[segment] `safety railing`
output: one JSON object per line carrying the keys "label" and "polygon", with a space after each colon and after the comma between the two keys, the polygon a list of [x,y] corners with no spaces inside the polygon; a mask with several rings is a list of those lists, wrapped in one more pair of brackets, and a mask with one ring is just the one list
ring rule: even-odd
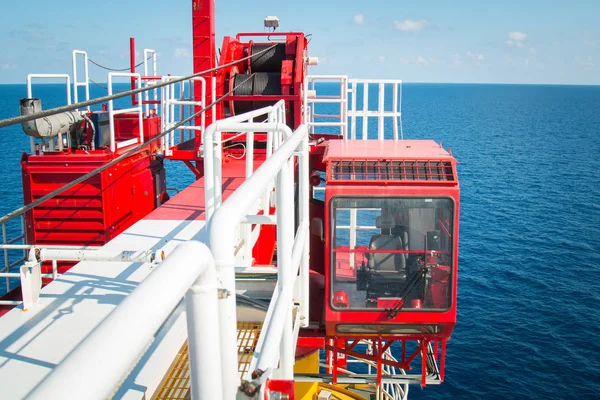
{"label": "safety railing", "polygon": [[[350,120],[350,132],[349,139],[357,139],[357,134],[358,118],[361,119],[362,131],[362,135],[361,139],[365,140],[369,139],[369,129],[371,120],[376,118],[377,126],[377,140],[385,140],[386,119],[391,122],[392,134],[391,140],[403,139],[401,120],[401,96],[402,80],[383,80],[349,79],[350,106],[348,113]],[[372,103],[376,106],[372,111],[370,96],[377,95],[377,101]]]}
{"label": "safety railing", "polygon": [[[253,247],[253,240],[246,240],[244,225],[253,224],[277,224],[277,286],[271,301],[259,340],[259,345],[250,366],[250,375],[258,370],[269,371],[262,374],[261,380],[274,373],[282,379],[293,379],[293,369],[295,349],[294,329],[308,325],[308,197],[309,193],[308,170],[308,128],[302,124],[293,134],[288,126],[282,123],[283,114],[281,106],[276,105],[219,121],[208,127],[203,138],[205,149],[205,192],[207,220],[209,225],[209,244],[216,261],[220,279],[231,296],[219,304],[219,314],[227,316],[227,326],[221,327],[224,336],[222,353],[227,354],[230,360],[237,357],[236,338],[235,267],[240,261],[238,255]],[[248,141],[253,142],[253,132],[267,132],[267,144],[272,143],[273,151],[259,168],[250,174],[253,168],[247,168],[248,179],[222,203],[221,144],[221,132],[245,132]],[[298,157],[299,173],[298,178],[300,195],[298,200],[299,218],[298,229],[294,229],[296,200],[294,194],[294,157]],[[296,299],[299,304],[296,324],[292,320],[293,301],[295,288],[299,294]],[[223,382],[238,382],[236,361],[234,373],[229,372],[223,376]],[[266,114],[270,116],[266,123],[241,122]],[[273,198],[277,215],[269,216],[268,198]],[[235,397],[236,385],[225,388],[225,398]],[[247,151],[246,159],[253,160],[252,153]],[[270,186],[275,177],[274,194]],[[224,365],[224,371],[233,369]],[[298,283],[296,288],[296,278],[299,272]]]}
{"label": "safety railing", "polygon": [[[157,65],[157,52],[152,49],[144,49],[144,77],[149,79],[142,79],[142,86],[146,87],[157,83],[161,80],[158,78]],[[144,92],[145,114],[150,115],[150,106],[153,102],[153,110],[157,112],[159,102],[158,93],[159,93],[158,89],[152,89]],[[149,61],[151,61],[151,67],[152,69],[149,74]],[[148,78],[150,76],[155,79]],[[152,92],[152,98],[150,95]]]}
{"label": "safety railing", "polygon": [[[11,227],[13,229],[9,229],[6,222],[0,224],[2,232],[2,243],[0,247],[2,251],[2,263],[0,269],[0,278],[5,278],[5,293],[9,293],[13,288],[11,284],[11,279],[19,278],[19,273],[12,272],[15,267],[21,265],[26,258],[26,250],[17,248],[20,244],[22,247],[25,243],[25,222],[22,215],[19,219],[19,228]],[[0,300],[0,305],[15,305],[21,302],[14,300]],[[21,232],[12,237],[9,231],[16,231],[20,231]]]}
{"label": "safety railing", "polygon": [[[144,143],[143,114],[142,93],[137,93],[137,106],[129,108],[115,110],[113,100],[108,101],[108,112],[110,135],[110,148],[111,152],[115,152],[117,148],[121,148],[135,144],[140,144]],[[123,141],[117,143],[115,139],[115,115],[130,113],[136,113],[137,111],[139,126],[139,138],[135,138]],[[140,74],[136,73],[126,73],[110,72],[108,75],[108,94],[113,95],[113,82],[114,78],[125,77],[136,78],[137,88],[141,88],[142,82]]]}
{"label": "safety railing", "polygon": [[[204,142],[214,149],[219,149],[220,131],[271,132],[273,140],[273,152],[229,198],[217,207],[208,223],[208,243],[211,251],[198,242],[187,242],[178,247],[34,390],[30,399],[46,398],[50,395],[66,399],[110,397],[116,387],[129,372],[158,329],[185,294],[190,362],[191,393],[194,399],[234,399],[238,391],[237,338],[235,275],[236,253],[240,247],[250,245],[240,240],[240,228],[246,224],[277,222],[278,282],[259,341],[261,345],[260,355],[253,360],[255,372],[264,368],[261,379],[274,375],[284,379],[292,380],[295,355],[295,342],[300,324],[308,322],[308,314],[302,315],[303,306],[308,310],[308,130],[304,125],[292,133],[288,126],[277,123],[240,123],[233,118],[210,125],[204,135]],[[267,221],[255,214],[260,198],[274,181],[275,205],[277,212],[275,221]],[[294,165],[299,165],[299,228],[294,230],[295,213]],[[110,366],[99,374],[90,374],[79,367],[91,359],[99,365]],[[295,281],[299,279],[299,299],[294,299]],[[50,253],[46,250],[40,256],[73,254],[68,252]],[[294,324],[292,318],[294,308],[298,309]],[[111,333],[119,331],[125,334],[116,336]],[[294,300],[301,302],[299,308],[294,305]],[[67,378],[73,385],[63,385]],[[278,108],[269,107],[266,113]]]}
{"label": "safety railing", "polygon": [[403,139],[402,124],[401,97],[402,80],[384,80],[350,79],[345,76],[336,76],[318,75],[307,77],[304,95],[304,120],[309,128],[311,134],[319,133],[324,134],[338,134],[347,139],[391,139],[395,140]]}
{"label": "safety railing", "polygon": [[[214,259],[206,246],[198,242],[191,241],[179,245],[132,293],[128,295],[106,319],[53,370],[50,374],[27,398],[36,399],[58,398],[65,399],[103,399],[112,397],[118,387],[129,374],[133,366],[137,363],[158,330],[184,296],[187,310],[187,325],[190,356],[192,393],[195,399],[212,399],[233,398],[222,395],[223,387],[221,364],[227,361],[220,352],[222,336],[219,326],[222,316],[218,314],[218,303],[222,302],[218,295],[218,283]],[[91,359],[98,366],[105,366],[100,373],[91,373],[80,366],[88,364]]]}
{"label": "safety railing", "polygon": [[[25,309],[37,301],[41,287],[41,282],[37,278],[49,278],[56,279],[58,275],[58,262],[94,261],[137,262],[152,262],[163,259],[162,249],[156,252],[148,251],[112,251],[94,247],[84,246],[36,245],[23,244],[26,235],[22,234],[11,239],[7,239],[5,224],[2,226],[3,242],[0,246],[0,250],[4,251],[4,265],[9,267],[0,269],[0,277],[6,278],[7,293],[11,290],[10,279],[19,278],[24,300],[1,300],[0,304],[9,305],[23,304]],[[45,262],[51,262],[52,269],[50,273],[41,273],[41,265]],[[12,261],[9,252],[21,254],[20,258]],[[19,272],[10,272],[18,266]],[[14,254],[13,259],[18,257]]]}
{"label": "safety railing", "polygon": [[[79,96],[78,89],[82,86],[85,90],[85,101],[88,101],[90,98],[89,81],[89,61],[87,52],[79,50],[73,50],[72,55],[72,62],[73,84],[73,98],[75,103],[79,103]],[[83,57],[83,69],[84,79],[80,81],[78,71],[79,71],[77,57],[78,55]],[[88,113],[92,108],[88,105],[87,109]]]}
{"label": "safety railing", "polygon": [[[311,134],[315,134],[315,127],[327,127],[331,131],[323,133],[337,133],[343,137],[347,137],[348,123],[347,117],[348,109],[348,76],[309,75],[306,79],[306,89],[304,92],[304,120]],[[322,85],[320,90],[316,90],[318,85]],[[339,108],[339,114],[336,113]],[[321,91],[326,93],[320,94]]]}
{"label": "safety railing", "polygon": [[[33,79],[64,79],[66,83],[66,100],[68,105],[72,104],[71,101],[71,77],[67,74],[28,74],[26,79],[27,85],[27,98],[33,98],[33,92],[32,83]],[[62,134],[58,134],[56,138],[46,139],[41,139],[41,151],[53,151],[57,149],[62,152],[64,145]],[[34,137],[30,137],[30,149],[33,154],[36,150],[36,146]],[[67,141],[69,138],[67,134]]]}
{"label": "safety railing", "polygon": [[[206,107],[206,80],[200,76],[192,79],[179,83],[179,91],[175,84],[166,86],[161,89],[161,129],[164,131],[174,126],[188,116],[193,114],[196,107]],[[195,125],[195,121],[191,121],[184,125],[176,129],[164,138],[162,145],[163,153],[167,156],[172,155],[172,148],[178,145],[194,138],[198,132],[202,133],[205,129],[205,112],[200,115],[200,125]],[[200,82],[200,89],[199,100],[195,102],[195,82]],[[161,81],[166,82],[181,78],[174,76],[164,76]]]}

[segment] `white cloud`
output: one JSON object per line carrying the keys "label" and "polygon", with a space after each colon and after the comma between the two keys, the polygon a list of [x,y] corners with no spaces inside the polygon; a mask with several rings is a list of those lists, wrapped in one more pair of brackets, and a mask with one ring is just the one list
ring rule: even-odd
{"label": "white cloud", "polygon": [[188,50],[184,48],[176,48],[174,52],[175,53],[175,57],[182,58],[189,58],[190,55]]}
{"label": "white cloud", "polygon": [[451,58],[452,60],[451,64],[456,65],[456,66],[461,64],[461,57],[459,53],[457,52],[458,53],[454,53]]}
{"label": "white cloud", "polygon": [[537,50],[535,48],[531,47],[530,49],[530,53],[534,55],[537,55]]}
{"label": "white cloud", "polygon": [[575,63],[585,70],[594,70],[596,66],[596,65],[593,60],[592,56],[588,56],[587,59],[581,59],[578,57],[575,58]]}
{"label": "white cloud", "polygon": [[7,64],[0,64],[0,70],[10,70],[18,68],[16,64],[11,64],[5,63]]}
{"label": "white cloud", "polygon": [[394,21],[394,25],[397,30],[404,32],[419,32],[424,30],[428,27],[428,22],[424,20],[419,20],[417,21],[413,20],[407,19],[403,21]]}
{"label": "white cloud", "polygon": [[378,59],[380,63],[384,63],[385,61],[385,56],[381,55],[382,56],[378,56]]}
{"label": "white cloud", "polygon": [[526,33],[518,32],[509,32],[508,36],[510,40],[519,41],[523,41],[526,39],[528,35]]}
{"label": "white cloud", "polygon": [[529,36],[525,33],[521,32],[515,32],[517,31],[513,32],[509,32],[508,35],[508,39],[504,42],[507,44],[511,46],[523,47],[524,46],[524,42],[527,38]]}
{"label": "white cloud", "polygon": [[364,15],[362,14],[358,14],[353,17],[353,23],[359,25],[363,25],[365,21],[364,19]]}
{"label": "white cloud", "polygon": [[430,64],[429,63],[425,58],[421,56],[417,56],[415,61],[416,61],[417,64],[426,65]]}
{"label": "white cloud", "polygon": [[470,50],[467,54],[467,55],[469,58],[474,60],[478,63],[483,62],[485,57],[482,54],[478,53],[470,52]]}

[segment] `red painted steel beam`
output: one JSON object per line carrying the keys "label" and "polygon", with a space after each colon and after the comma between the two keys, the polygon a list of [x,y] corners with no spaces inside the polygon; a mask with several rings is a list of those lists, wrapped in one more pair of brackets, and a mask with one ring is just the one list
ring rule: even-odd
{"label": "red painted steel beam", "polygon": [[[192,8],[193,62],[193,73],[197,73],[217,67],[216,66],[215,21],[215,7],[214,0],[192,0]],[[201,83],[195,80],[194,85],[194,101],[200,101]],[[211,92],[211,78],[215,73],[203,75],[206,81],[207,91],[206,89],[207,97]],[[213,122],[210,108],[205,113],[207,125]],[[196,133],[196,149],[201,143],[201,138],[199,133]],[[200,115],[195,120],[195,125],[200,126]],[[201,110],[197,106],[195,112]]]}
{"label": "red painted steel beam", "polygon": [[[355,352],[357,351],[346,351],[343,349],[337,349],[338,352],[345,354],[350,357],[369,360],[369,361],[378,362],[378,357],[375,355],[371,355]],[[413,369],[408,364],[404,364],[399,362],[385,359],[382,359],[381,362],[382,364],[390,366],[407,370]],[[327,345],[326,344],[325,349],[329,351],[333,351],[335,346]],[[420,351],[420,349],[417,349],[417,355]]]}
{"label": "red painted steel beam", "polygon": [[[135,73],[136,68],[135,55],[135,40],[132,36],[130,39],[130,71],[132,74]],[[136,87],[136,81],[134,77],[132,77],[131,80],[131,90],[134,90]],[[137,103],[136,94],[132,94],[132,105],[136,107]]]}
{"label": "red painted steel beam", "polygon": [[424,340],[422,342],[421,348],[422,346],[421,355],[422,359],[421,380],[421,386],[423,389],[426,385],[427,367],[427,345],[428,341]]}

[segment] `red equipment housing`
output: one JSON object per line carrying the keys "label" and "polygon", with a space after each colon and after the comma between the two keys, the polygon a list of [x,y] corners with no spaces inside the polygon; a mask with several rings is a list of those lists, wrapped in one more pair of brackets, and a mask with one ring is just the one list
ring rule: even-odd
{"label": "red equipment housing", "polygon": [[[340,337],[377,336],[415,340],[429,339],[440,340],[449,338],[456,322],[458,246],[459,187],[456,172],[456,160],[433,141],[408,141],[388,142],[382,147],[378,141],[329,141],[324,158],[326,164],[325,229],[325,325],[327,335]],[[341,289],[348,294],[350,304],[346,307],[335,306]]]}

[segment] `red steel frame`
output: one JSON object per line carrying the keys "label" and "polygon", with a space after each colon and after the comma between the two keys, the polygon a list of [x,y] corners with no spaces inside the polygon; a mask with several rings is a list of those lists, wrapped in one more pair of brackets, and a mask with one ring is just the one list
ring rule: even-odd
{"label": "red steel frame", "polygon": [[[337,383],[340,368],[345,368],[347,357],[361,358],[375,362],[377,366],[377,383],[381,384],[382,370],[383,364],[411,371],[411,363],[421,354],[421,385],[426,385],[427,369],[427,347],[430,342],[434,345],[434,356],[439,361],[440,379],[444,379],[446,344],[450,337],[456,321],[456,307],[457,293],[459,212],[460,195],[456,171],[456,160],[452,157],[441,160],[418,157],[417,153],[409,159],[399,161],[420,161],[451,162],[452,174],[453,178],[449,180],[421,180],[385,179],[385,175],[391,175],[385,170],[379,174],[379,180],[332,180],[332,161],[353,161],[344,158],[326,159],[324,164],[319,164],[326,170],[327,186],[324,208],[325,222],[324,231],[326,236],[325,249],[325,311],[324,322],[326,335],[322,345],[327,350],[329,371],[332,375],[333,383]],[[453,257],[451,292],[451,303],[449,309],[444,311],[403,311],[390,320],[385,310],[344,310],[334,309],[329,301],[332,297],[331,242],[331,212],[330,205],[333,198],[338,196],[351,197],[440,197],[451,198],[454,203],[454,218],[455,224],[452,237]],[[441,326],[442,332],[434,334],[378,334],[374,328],[374,334],[339,334],[336,328],[339,324],[384,325],[420,324]],[[398,362],[382,359],[382,353],[395,343],[400,343],[402,350],[402,357]],[[363,354],[356,351],[355,347],[363,338],[376,342],[376,354]],[[321,344],[310,337],[304,338],[302,331],[298,343],[299,347]],[[408,341],[417,341],[416,350],[406,356]],[[426,167],[428,176],[434,173],[436,166]],[[358,252],[374,252],[354,249]],[[366,159],[361,161],[383,161]]]}

